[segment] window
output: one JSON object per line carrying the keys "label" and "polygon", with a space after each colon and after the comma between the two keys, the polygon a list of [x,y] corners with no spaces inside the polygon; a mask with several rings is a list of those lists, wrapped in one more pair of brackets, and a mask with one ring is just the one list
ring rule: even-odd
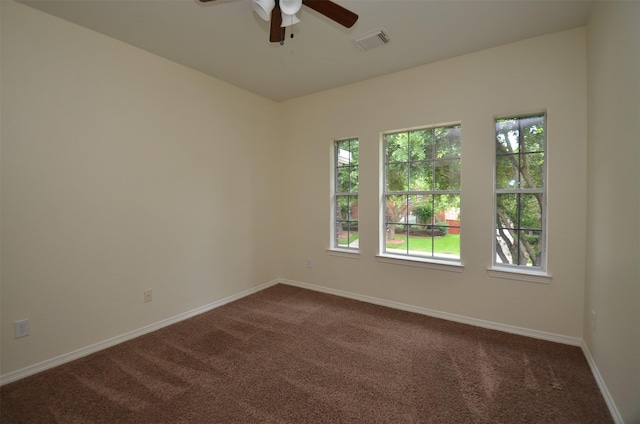
{"label": "window", "polygon": [[337,140],[334,144],[334,184],[333,208],[334,212],[332,244],[334,248],[359,250],[358,207],[359,167],[359,156],[358,139]]}
{"label": "window", "polygon": [[460,220],[461,126],[457,124],[384,134],[384,191],[383,252],[390,255],[400,255],[413,258],[428,259],[460,260]]}
{"label": "window", "polygon": [[496,152],[495,179],[495,227],[494,262],[495,266],[544,270],[545,264],[546,185],[546,138],[546,118],[543,113],[531,116],[500,118],[495,120]]}

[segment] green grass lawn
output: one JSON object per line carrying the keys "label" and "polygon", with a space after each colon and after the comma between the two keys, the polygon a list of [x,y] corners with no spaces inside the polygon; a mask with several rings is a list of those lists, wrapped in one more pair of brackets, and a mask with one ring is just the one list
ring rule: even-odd
{"label": "green grass lawn", "polygon": [[347,239],[346,232],[344,236],[339,237],[338,242],[339,246],[347,246],[348,244],[353,242],[359,238],[359,233],[357,232],[351,232],[348,238]]}
{"label": "green grass lawn", "polygon": [[[429,252],[431,252],[432,242],[433,241],[434,252],[443,254],[460,255],[460,234],[447,234],[446,236],[433,239],[431,237],[422,237],[412,236],[410,239],[410,250]],[[407,250],[406,234],[396,234],[396,240],[403,240],[403,243],[387,243],[387,248],[392,249]],[[339,238],[339,246],[346,246],[359,238],[359,232],[351,232],[348,240],[346,236]]]}
{"label": "green grass lawn", "polygon": [[[410,237],[410,242],[409,249],[419,251],[431,252],[432,244],[432,240],[435,253],[450,254],[460,256],[460,234],[448,234],[443,237],[437,237],[433,239],[430,237],[420,237],[414,236]],[[407,249],[406,235],[402,234],[396,234],[396,240],[402,239],[403,243],[387,243],[387,248],[405,250]]]}

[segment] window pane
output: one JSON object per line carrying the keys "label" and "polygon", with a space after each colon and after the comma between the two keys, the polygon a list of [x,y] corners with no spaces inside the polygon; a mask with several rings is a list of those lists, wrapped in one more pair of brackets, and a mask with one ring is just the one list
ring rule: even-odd
{"label": "window pane", "polygon": [[358,140],[344,140],[335,142],[336,158],[336,192],[358,192]]}
{"label": "window pane", "polygon": [[529,153],[521,155],[521,188],[542,188],[544,184],[543,176],[544,164],[544,153]]}
{"label": "window pane", "polygon": [[386,213],[387,217],[386,222],[389,223],[407,223],[407,196],[403,195],[386,195]]}
{"label": "window pane", "polygon": [[527,194],[520,194],[520,223],[519,227],[522,229],[534,229],[538,230],[542,228],[542,211],[538,197],[541,195]]}
{"label": "window pane", "polygon": [[496,263],[510,264],[527,266],[542,267],[541,259],[543,255],[542,232],[538,231],[522,230],[518,231],[503,229],[498,229],[496,243]]}
{"label": "window pane", "polygon": [[497,194],[497,217],[496,226],[499,228],[516,228],[518,221],[518,194]]}
{"label": "window pane", "polygon": [[433,206],[432,197],[428,195],[417,195],[415,196],[411,196],[411,202],[410,200],[411,208],[410,223],[425,224],[433,224]]}
{"label": "window pane", "polygon": [[409,190],[423,191],[432,190],[433,188],[433,162],[422,161],[420,162],[410,162],[410,181]]}
{"label": "window pane", "polygon": [[349,196],[349,219],[352,221],[356,221],[359,219],[358,200],[358,196]]}
{"label": "window pane", "polygon": [[338,241],[338,246],[343,247],[348,247],[355,248],[359,247],[358,238],[359,240],[358,226],[357,222],[351,221],[346,221],[341,223],[340,231],[336,238]]}
{"label": "window pane", "polygon": [[346,221],[337,221],[336,234],[337,245],[341,247],[346,247],[348,244],[348,222]]}
{"label": "window pane", "polygon": [[336,204],[337,202],[336,210],[336,216],[338,220],[349,220],[349,200],[350,196],[336,196]]}
{"label": "window pane", "polygon": [[498,229],[496,237],[496,255],[495,262],[503,264],[513,264],[513,257],[517,258],[517,238],[516,233],[505,229]]}
{"label": "window pane", "polygon": [[514,189],[518,187],[519,178],[518,165],[518,155],[498,155],[496,158],[496,188],[501,189]]}
{"label": "window pane", "polygon": [[434,256],[442,258],[453,259],[460,259],[460,236],[459,227],[454,227],[446,224],[444,225],[436,225],[434,228],[435,239],[434,237]]}
{"label": "window pane", "polygon": [[351,191],[351,182],[352,176],[351,178],[352,168],[350,167],[340,167],[337,169],[336,182],[336,192],[343,193],[347,193]]}
{"label": "window pane", "polygon": [[434,130],[436,145],[436,158],[460,158],[460,152],[461,141],[460,137],[461,133],[459,125],[454,127],[435,128]]}
{"label": "window pane", "polygon": [[336,214],[337,218],[341,220],[358,220],[358,196],[346,196],[336,196],[337,205],[337,209]]}
{"label": "window pane", "polygon": [[496,152],[505,154],[510,153],[519,153],[519,144],[518,140],[519,134],[518,123],[518,119],[500,119],[496,121]]}
{"label": "window pane", "polygon": [[359,188],[359,170],[358,166],[353,166],[349,168],[350,170],[350,192],[358,192]]}
{"label": "window pane", "polygon": [[419,256],[433,256],[433,239],[431,236],[432,229],[428,226],[420,225],[411,225],[408,230],[407,241],[407,249],[409,254]]}
{"label": "window pane", "polygon": [[338,167],[343,166],[358,165],[358,140],[344,140],[336,142],[336,155],[337,159],[336,163]]}
{"label": "window pane", "polygon": [[357,247],[357,244],[354,246],[353,242],[358,239],[358,196],[336,196],[336,216],[338,217],[336,223],[336,240],[339,247]]}
{"label": "window pane", "polygon": [[388,164],[386,168],[386,175],[385,180],[386,184],[385,191],[402,191],[407,190],[408,186],[408,163],[394,163],[392,164]]}
{"label": "window pane", "polygon": [[385,239],[386,251],[396,254],[407,254],[406,241],[406,226],[399,224],[388,224],[386,227],[386,234]]}
{"label": "window pane", "polygon": [[404,132],[405,133],[390,134],[385,136],[385,143],[386,147],[385,160],[386,163],[399,162],[406,162],[408,159],[408,133]]}
{"label": "window pane", "polygon": [[460,159],[455,159],[453,160],[440,160],[435,162],[435,190],[460,190]]}
{"label": "window pane", "polygon": [[544,116],[535,116],[531,117],[521,118],[520,123],[522,130],[522,139],[520,149],[524,152],[543,152],[545,148],[544,144],[545,140],[544,121]]}
{"label": "window pane", "polygon": [[441,194],[433,196],[434,206],[434,213],[435,223],[446,221],[448,219],[459,220],[460,194]]}
{"label": "window pane", "polygon": [[520,250],[520,256],[519,265],[524,265],[540,267],[541,266],[542,250],[542,236],[541,231],[528,231],[522,230],[519,235],[521,243]]}
{"label": "window pane", "polygon": [[344,166],[348,166],[351,162],[352,156],[350,152],[350,146],[349,148],[350,141],[344,141],[336,142],[336,163],[338,167]]}
{"label": "window pane", "polygon": [[357,166],[351,166],[347,168],[349,172],[349,192],[357,192],[358,190],[358,178],[359,170]]}
{"label": "window pane", "polygon": [[413,131],[409,133],[409,142],[410,160],[413,161],[433,160],[433,141],[432,130],[419,130],[417,131]]}
{"label": "window pane", "polygon": [[350,140],[349,147],[349,151],[351,154],[351,163],[356,166],[359,162],[359,144],[358,140]]}

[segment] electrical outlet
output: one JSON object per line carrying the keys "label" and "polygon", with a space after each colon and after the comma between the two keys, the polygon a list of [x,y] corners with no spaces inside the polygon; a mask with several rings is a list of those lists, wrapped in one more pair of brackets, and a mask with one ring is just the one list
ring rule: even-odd
{"label": "electrical outlet", "polygon": [[312,268],[312,260],[311,258],[307,258],[306,261],[306,268]]}
{"label": "electrical outlet", "polygon": [[29,335],[30,333],[29,319],[23,319],[14,322],[14,338],[21,338]]}
{"label": "electrical outlet", "polygon": [[591,313],[591,320],[592,332],[596,333],[596,317],[597,319],[596,311],[592,310]]}
{"label": "electrical outlet", "polygon": [[152,300],[152,289],[148,289],[144,291],[144,301],[147,302],[151,302]]}

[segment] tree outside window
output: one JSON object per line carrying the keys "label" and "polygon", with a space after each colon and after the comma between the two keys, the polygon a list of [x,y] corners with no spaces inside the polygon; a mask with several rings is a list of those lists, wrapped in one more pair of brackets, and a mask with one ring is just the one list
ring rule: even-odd
{"label": "tree outside window", "polygon": [[544,114],[537,115],[495,119],[496,142],[495,191],[495,247],[494,265],[539,268],[543,270],[545,257],[546,185],[546,133],[545,129],[546,119]]}
{"label": "tree outside window", "polygon": [[442,259],[460,259],[460,182],[461,160],[461,128],[459,124],[392,133],[384,135],[384,215],[385,252],[389,254]]}
{"label": "tree outside window", "polygon": [[359,249],[358,208],[359,168],[359,150],[358,139],[347,139],[334,142],[335,184],[334,191],[334,222],[333,247],[351,249]]}

